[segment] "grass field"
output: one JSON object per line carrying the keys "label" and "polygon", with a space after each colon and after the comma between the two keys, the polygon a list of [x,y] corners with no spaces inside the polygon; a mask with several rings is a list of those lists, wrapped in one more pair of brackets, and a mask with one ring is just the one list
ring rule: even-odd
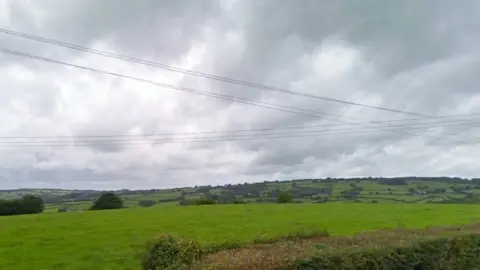
{"label": "grass field", "polygon": [[327,229],[331,235],[350,235],[361,232],[403,226],[409,228],[420,228],[430,226],[437,226],[467,224],[480,221],[480,206],[474,205],[372,204],[352,204],[331,203],[327,204],[264,204],[196,206],[183,207],[171,206],[103,211],[91,211],[68,213],[47,213],[35,215],[0,217],[0,269],[139,269],[139,253],[147,241],[157,235],[167,233],[198,240],[202,245],[236,241],[247,243],[259,238],[281,236],[300,229]]}
{"label": "grass field", "polygon": [[[171,189],[136,190],[120,190],[115,193],[124,200],[125,207],[131,208],[140,207],[139,202],[143,200],[155,201],[155,203],[168,205],[175,204],[185,205],[204,197],[211,198],[221,203],[232,203],[234,199],[251,203],[275,202],[279,191],[286,191],[291,193],[295,202],[311,203],[316,202],[343,202],[392,203],[480,203],[480,183],[467,180],[459,182],[454,179],[432,179],[428,180],[414,179],[392,179],[396,184],[369,178],[361,179],[342,179],[332,180],[304,179],[281,182],[246,183],[236,185],[187,187]],[[61,208],[73,211],[88,209],[103,191],[81,190],[29,189],[20,189],[18,190],[0,190],[0,199],[11,199],[20,198],[26,194],[34,194],[42,197],[46,203],[46,212],[54,212]]]}

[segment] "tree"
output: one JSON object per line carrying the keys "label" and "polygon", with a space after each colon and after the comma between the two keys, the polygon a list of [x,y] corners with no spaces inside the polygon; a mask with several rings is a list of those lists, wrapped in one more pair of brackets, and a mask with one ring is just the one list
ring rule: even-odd
{"label": "tree", "polygon": [[21,199],[5,200],[0,200],[0,216],[31,214],[40,213],[44,211],[44,202],[40,197],[31,195],[25,195]]}
{"label": "tree", "polygon": [[290,193],[286,192],[287,191],[281,191],[277,199],[277,203],[291,203],[293,202],[293,198]]}
{"label": "tree", "polygon": [[0,216],[16,215],[16,212],[13,206],[12,201],[2,200],[0,200]]}
{"label": "tree", "polygon": [[41,197],[30,195],[24,195],[22,201],[23,208],[24,210],[24,214],[29,214],[40,213],[44,211],[44,203]]}
{"label": "tree", "polygon": [[156,201],[152,200],[142,200],[138,202],[138,205],[145,207],[149,207],[155,205],[156,203]]}
{"label": "tree", "polygon": [[115,209],[124,208],[123,201],[121,198],[112,192],[105,192],[96,200],[90,209],[91,210],[102,210]]}

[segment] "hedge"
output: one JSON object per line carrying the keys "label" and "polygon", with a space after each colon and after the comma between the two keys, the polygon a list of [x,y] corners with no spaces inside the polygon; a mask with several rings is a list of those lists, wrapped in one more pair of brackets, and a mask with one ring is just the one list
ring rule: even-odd
{"label": "hedge", "polygon": [[142,269],[147,270],[170,270],[189,269],[189,266],[199,259],[202,253],[199,244],[193,241],[182,239],[169,235],[161,235],[148,244],[142,263]]}
{"label": "hedge", "polygon": [[467,235],[452,237],[443,237],[410,244],[402,247],[382,249],[357,250],[352,252],[342,251],[333,251],[315,255],[308,259],[297,261],[288,266],[280,267],[284,270],[347,270],[351,269],[388,270],[412,269],[413,270],[427,269],[436,270],[451,270],[480,269],[480,235],[469,234]]}

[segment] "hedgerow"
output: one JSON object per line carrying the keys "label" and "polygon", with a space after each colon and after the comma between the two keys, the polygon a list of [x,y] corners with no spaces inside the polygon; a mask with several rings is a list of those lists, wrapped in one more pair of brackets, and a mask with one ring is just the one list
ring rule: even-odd
{"label": "hedgerow", "polygon": [[472,234],[469,235],[457,236],[450,238],[445,237],[431,240],[414,243],[407,246],[387,249],[377,249],[359,250],[352,252],[339,251],[313,255],[310,259],[296,261],[290,265],[281,267],[282,270],[340,270],[359,269],[382,270],[419,269],[452,270],[479,269],[480,261],[480,236]]}
{"label": "hedgerow", "polygon": [[188,269],[195,261],[199,259],[202,253],[199,244],[193,241],[182,239],[169,235],[162,235],[148,244],[144,260],[143,261],[143,269],[145,270]]}

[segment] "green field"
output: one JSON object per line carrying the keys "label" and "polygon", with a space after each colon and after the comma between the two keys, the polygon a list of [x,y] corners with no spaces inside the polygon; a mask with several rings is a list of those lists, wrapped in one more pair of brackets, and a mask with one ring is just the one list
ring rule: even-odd
{"label": "green field", "polygon": [[[136,190],[118,190],[114,192],[123,199],[125,207],[131,208],[140,207],[139,202],[143,200],[153,201],[157,204],[167,205],[188,205],[201,198],[209,198],[223,204],[228,204],[236,200],[252,203],[270,203],[275,202],[280,191],[286,191],[292,194],[294,202],[301,203],[348,202],[375,203],[442,203],[465,204],[480,203],[480,179],[471,180],[452,178],[432,178],[404,177],[402,178],[359,178],[347,179],[343,178],[335,179],[307,179],[236,184],[235,185],[201,186],[166,189]],[[0,199],[14,199],[26,194],[34,194],[42,197],[46,204],[46,212],[54,212],[61,208],[71,211],[87,210],[103,191],[85,190],[26,189],[18,190],[0,190]]]}
{"label": "green field", "polygon": [[140,259],[138,255],[147,241],[160,234],[167,233],[198,240],[203,244],[210,244],[237,241],[246,243],[258,238],[279,236],[302,229],[327,229],[331,235],[350,235],[361,232],[402,226],[409,228],[421,228],[429,226],[438,226],[466,224],[480,222],[480,205],[393,204],[329,203],[327,204],[260,204],[189,206],[185,207],[171,206],[100,211],[91,211],[67,213],[48,213],[32,215],[0,217],[0,269],[140,269]]}

